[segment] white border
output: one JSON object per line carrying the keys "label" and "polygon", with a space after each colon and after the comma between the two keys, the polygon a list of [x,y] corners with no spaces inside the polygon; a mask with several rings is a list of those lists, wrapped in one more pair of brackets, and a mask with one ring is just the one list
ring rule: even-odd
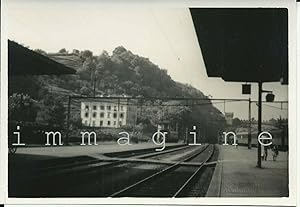
{"label": "white border", "polygon": [[[3,0],[1,6],[2,21],[1,28],[2,35],[1,36],[1,130],[0,149],[1,155],[0,157],[1,165],[4,163],[5,168],[1,167],[0,188],[0,193],[5,192],[4,204],[110,204],[144,204],[151,204],[156,205],[160,204],[185,205],[271,205],[278,205],[287,206],[296,205],[296,175],[297,171],[296,158],[296,132],[297,128],[296,119],[296,103],[295,98],[297,95],[296,76],[297,78],[296,63],[296,2],[293,0],[262,0],[242,1],[236,0],[226,1],[210,0],[204,1],[196,0],[186,1],[188,0],[173,1],[171,2],[166,0],[150,2],[150,1],[119,1],[111,3],[107,0],[101,2],[106,5],[128,7],[137,6],[143,6],[178,7],[182,7],[227,8],[243,8],[272,7],[288,8],[289,18],[288,30],[289,48],[288,52],[289,56],[289,145],[289,198],[264,198],[260,197],[232,198],[154,198],[28,198],[24,199],[20,198],[8,198],[7,188],[8,182],[7,177],[8,173],[7,166],[8,166],[7,145],[7,85],[7,37],[5,28],[7,27],[6,23],[6,11],[4,2],[9,0]],[[1,194],[0,199],[1,202]]]}
{"label": "white border", "polygon": [[[300,174],[299,176],[300,170],[300,162],[299,157],[300,153],[298,150],[297,155],[297,187],[298,185],[297,191],[297,195],[299,194],[300,190]],[[300,13],[299,11],[300,7],[300,3],[298,3],[296,9],[297,7],[297,12],[296,17],[297,15],[296,23],[297,21],[296,27],[297,25],[296,33],[297,35],[295,36],[299,37],[300,31]],[[297,119],[296,123],[299,123],[300,113],[299,107],[300,101],[300,96],[297,96],[297,106],[298,104],[297,113]],[[296,40],[297,50],[297,54],[300,49],[300,42],[297,38]],[[297,56],[297,69],[299,69],[300,60],[300,56],[298,53]],[[298,93],[299,93],[300,89],[300,85],[299,83],[298,85],[296,81],[296,85]],[[300,74],[298,71],[297,74],[297,81],[300,81]],[[300,149],[300,143],[298,140],[297,145],[297,149]],[[300,127],[298,127],[297,133],[297,137],[300,133]],[[300,206],[300,200],[298,196],[297,206]]]}
{"label": "white border", "polygon": [[3,13],[5,5],[4,7],[2,0],[1,1],[1,72],[1,76],[0,74],[1,80],[0,79],[1,86],[0,93],[1,97],[0,98],[1,102],[0,113],[1,118],[0,121],[0,136],[0,167],[1,165],[0,172],[0,203],[4,203],[4,198],[8,197],[7,196],[7,178],[6,180],[7,174],[7,146],[7,135],[6,137],[7,131],[6,132],[7,124],[7,71],[7,44],[5,31],[5,22]]}

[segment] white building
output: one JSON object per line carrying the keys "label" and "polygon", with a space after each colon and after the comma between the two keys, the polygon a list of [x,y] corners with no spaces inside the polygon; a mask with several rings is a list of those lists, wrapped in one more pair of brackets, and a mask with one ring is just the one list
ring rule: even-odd
{"label": "white building", "polygon": [[125,125],[132,125],[135,123],[136,115],[136,106],[133,106],[127,103],[130,103],[125,99],[97,99],[99,100],[85,101],[81,102],[81,121],[84,126],[99,127],[107,127],[118,128]]}

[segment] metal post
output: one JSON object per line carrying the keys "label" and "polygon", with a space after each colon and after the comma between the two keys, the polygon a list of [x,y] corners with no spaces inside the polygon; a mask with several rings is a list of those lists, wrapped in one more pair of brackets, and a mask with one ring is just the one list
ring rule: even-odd
{"label": "metal post", "polygon": [[67,117],[67,127],[66,138],[65,143],[66,141],[66,145],[69,145],[69,132],[70,128],[69,130],[70,126],[70,114],[71,100],[71,96],[68,97],[68,102]]}
{"label": "metal post", "polygon": [[[137,105],[135,109],[134,105],[132,108],[134,109],[135,114],[133,126],[132,132],[132,136],[134,136],[136,129],[135,131],[137,120],[137,113],[138,107]],[[130,106],[130,102],[129,104],[130,99],[127,99],[128,107]]]}
{"label": "metal post", "polygon": [[252,146],[251,145],[252,138],[251,135],[251,98],[249,98],[249,102],[248,117],[249,121],[248,128],[248,149],[251,149]]}
{"label": "metal post", "polygon": [[186,126],[185,133],[186,143],[189,144],[188,130],[188,128]]}
{"label": "metal post", "polygon": [[93,94],[95,98],[96,96],[96,90],[97,82],[97,78],[98,78],[96,74],[96,71],[94,71],[93,80],[94,84],[93,88],[94,86],[93,90]]}
{"label": "metal post", "polygon": [[119,113],[120,115],[120,98],[118,98],[117,112],[117,126],[116,124],[117,128],[120,128],[119,120],[120,118]]}
{"label": "metal post", "polygon": [[281,132],[281,144],[282,150],[284,147],[284,129],[285,131],[284,127],[285,128],[283,124],[281,115],[280,114],[279,123],[279,127],[282,131]]}
{"label": "metal post", "polygon": [[91,109],[92,105],[93,104],[89,103],[88,114],[89,112],[89,127],[93,126],[92,125],[92,107]]}
{"label": "metal post", "polygon": [[[262,133],[261,132],[262,113],[262,82],[260,82],[262,81],[258,82],[258,134]],[[261,165],[261,146],[259,142],[257,142],[258,151],[257,152],[257,167],[259,168],[263,167]]]}
{"label": "metal post", "polygon": [[94,73],[93,82],[93,95],[95,98],[96,94],[96,80],[95,75]]}
{"label": "metal post", "polygon": [[136,130],[135,129],[137,124],[138,116],[138,109],[136,106],[135,110],[135,114],[134,125],[134,129],[133,136]]}

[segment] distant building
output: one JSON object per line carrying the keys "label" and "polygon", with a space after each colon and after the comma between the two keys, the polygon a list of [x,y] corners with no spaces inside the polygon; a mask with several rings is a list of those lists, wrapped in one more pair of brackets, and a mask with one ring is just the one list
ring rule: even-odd
{"label": "distant building", "polygon": [[231,126],[232,124],[234,113],[232,112],[226,112],[225,115],[226,124]]}
{"label": "distant building", "polygon": [[133,125],[135,124],[137,108],[134,103],[129,101],[126,99],[119,99],[101,99],[89,101],[85,101],[81,102],[81,121],[84,126],[99,127],[104,127],[119,128],[126,125]]}

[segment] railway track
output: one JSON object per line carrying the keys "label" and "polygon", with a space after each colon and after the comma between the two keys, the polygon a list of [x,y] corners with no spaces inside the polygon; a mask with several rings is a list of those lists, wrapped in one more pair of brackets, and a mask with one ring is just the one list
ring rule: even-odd
{"label": "railway track", "polygon": [[[29,196],[35,195],[40,196],[60,194],[65,195],[65,192],[69,192],[68,188],[71,189],[71,194],[73,194],[72,188],[77,188],[77,185],[81,187],[83,182],[89,183],[91,178],[93,178],[97,175],[105,175],[108,177],[114,177],[114,175],[119,173],[118,169],[125,170],[141,165],[141,163],[129,161],[126,161],[127,158],[108,158],[108,160],[103,160],[91,157],[85,156],[84,157],[62,158],[50,160],[41,163],[41,166],[35,169],[27,168],[29,171],[26,172],[26,168],[15,171],[13,177],[10,173],[9,180],[10,185],[9,190],[13,189],[12,191],[17,193],[20,192],[26,192]],[[182,153],[180,152],[190,150],[188,146],[179,146],[181,147],[168,149],[161,152],[141,153],[135,156],[140,160],[152,157],[154,160],[167,154]],[[167,165],[156,163],[156,164],[152,164],[153,168],[161,168]],[[128,154],[132,154],[130,151]]]}
{"label": "railway track", "polygon": [[[148,158],[155,159],[160,159],[169,156],[171,156],[181,151],[184,151],[190,148],[189,146],[180,146],[176,148],[174,147],[170,147],[172,148],[159,152],[148,152],[150,151],[135,153],[129,152],[125,153],[123,152],[119,154],[118,153],[116,154],[117,158],[115,158],[101,159],[101,158],[84,161],[75,162],[62,164],[60,165],[52,166],[41,169],[40,168],[40,172],[45,172],[48,176],[52,176],[71,173],[71,172],[76,171],[78,175],[78,173],[83,173],[87,170],[91,171],[96,170],[100,168],[107,167],[111,167],[126,163],[128,163],[127,157],[128,158],[144,159]],[[49,175],[49,171],[55,173],[53,173]]]}
{"label": "railway track", "polygon": [[[129,160],[126,161],[127,158],[119,158],[108,160],[82,158],[78,161],[70,159],[61,160],[57,166],[46,165],[37,171],[39,176],[32,174],[33,180],[27,179],[22,179],[18,184],[19,192],[26,192],[27,194],[21,196],[26,197],[61,197],[59,196],[68,197],[109,197],[115,192],[117,192],[130,185],[146,178],[164,170],[169,171],[168,168],[175,169],[174,164],[180,169],[184,169],[193,172],[200,166],[179,166],[188,162],[192,162],[202,156],[204,156],[200,154],[208,148],[208,146],[203,145],[200,147],[194,147],[188,146],[176,148],[160,152],[154,152],[143,154],[133,156],[139,161]],[[169,159],[174,156],[178,156],[171,162],[159,163],[160,160]],[[149,163],[150,159],[154,163]],[[187,177],[183,177],[183,179],[187,179]]]}
{"label": "railway track", "polygon": [[157,154],[167,152],[165,151],[177,150],[183,148],[181,147],[185,148],[186,146],[185,144],[181,144],[181,145],[170,146],[166,146],[165,150],[164,150],[160,152],[156,152],[153,148],[145,149],[141,149],[129,151],[114,152],[110,153],[106,153],[103,155],[110,157],[126,158],[133,157],[145,156],[150,155],[150,156],[155,153]]}
{"label": "railway track", "polygon": [[[93,172],[89,172],[83,179],[87,179],[89,177],[93,177],[94,173],[102,177],[98,182],[92,183],[87,182],[82,185],[79,185],[71,187],[70,190],[65,191],[66,194],[78,192],[78,194],[91,195],[105,197],[109,197],[112,193],[129,185],[136,182],[136,180],[140,180],[152,175],[159,171],[166,168],[173,164],[167,163],[148,163],[145,159],[145,162],[141,162],[123,161],[111,166],[102,168],[98,170]],[[183,157],[188,157],[184,160],[189,160],[193,158],[198,154],[202,152],[207,146],[203,145],[200,149],[196,146],[194,150],[192,146],[188,146],[179,150],[166,153],[155,153],[151,155],[151,159],[155,160],[156,159],[158,160],[164,157],[169,156],[172,154],[180,154],[188,152],[193,155],[186,155]],[[83,193],[81,189],[89,189]],[[149,155],[145,156],[145,157],[149,158]],[[177,162],[178,164],[183,162]]]}
{"label": "railway track", "polygon": [[[96,169],[100,167],[107,167],[120,164],[126,162],[126,158],[130,158],[132,157],[140,159],[151,158],[151,157],[162,156],[163,154],[167,154],[172,153],[183,150],[189,147],[185,145],[181,145],[176,147],[172,146],[163,151],[159,152],[153,152],[153,150],[147,150],[144,152],[140,150],[124,152],[111,153],[107,153],[108,156],[116,156],[116,158],[104,159],[86,156],[85,156],[58,158],[44,161],[36,164],[30,167],[31,168],[30,173],[33,174],[38,174],[41,176],[54,176],[60,174],[66,174],[76,170],[78,173],[85,170],[91,170]],[[22,176],[23,172],[23,168],[14,172],[16,176]]]}
{"label": "railway track", "polygon": [[[213,154],[214,150],[214,145],[207,145],[204,149],[197,153],[184,159],[184,160],[172,165],[133,184],[110,195],[110,197],[173,197],[182,196],[182,194],[187,187],[192,184],[192,181],[201,170],[205,163],[210,159]],[[199,162],[201,158],[201,166],[182,166],[180,165],[182,162],[195,161]]]}

